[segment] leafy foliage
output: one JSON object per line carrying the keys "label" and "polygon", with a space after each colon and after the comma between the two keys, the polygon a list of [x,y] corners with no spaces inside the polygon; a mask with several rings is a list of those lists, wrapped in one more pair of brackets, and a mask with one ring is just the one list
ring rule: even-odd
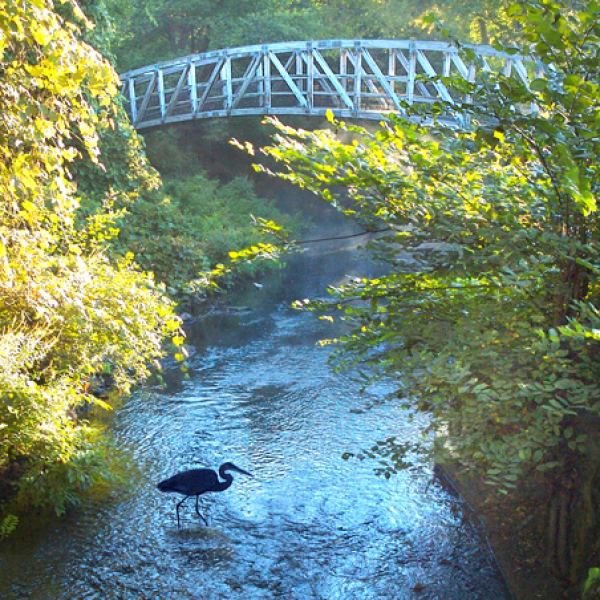
{"label": "leafy foliage", "polygon": [[336,37],[338,32],[333,25],[325,25],[320,11],[314,7],[309,6],[301,7],[295,7],[293,2],[280,2],[274,7],[241,16],[233,15],[229,22],[225,23],[214,34],[213,46],[226,47],[242,46],[260,43],[267,43]]}
{"label": "leafy foliage", "polygon": [[11,534],[16,528],[18,524],[18,518],[13,515],[7,515],[0,524],[0,541]]}
{"label": "leafy foliage", "polygon": [[173,314],[173,306],[151,277],[133,269],[130,256],[113,265],[104,252],[105,241],[115,235],[114,214],[89,212],[87,220],[80,216],[80,202],[73,178],[76,161],[90,163],[101,171],[99,120],[110,121],[116,89],[116,74],[98,52],[82,40],[81,31],[94,27],[75,2],[64,2],[59,14],[51,0],[27,0],[17,3],[0,1],[0,211],[0,478],[15,483],[16,505],[50,507],[59,513],[78,501],[87,489],[106,474],[103,439],[98,429],[81,418],[87,404],[111,407],[91,394],[91,382],[98,373],[109,373],[117,390],[128,390],[132,383],[149,374],[149,364],[161,355],[163,338],[177,334],[180,320]]}
{"label": "leafy foliage", "polygon": [[597,595],[599,590],[600,576],[600,569],[596,567],[589,569],[588,576],[585,582],[583,590],[583,600],[588,600],[598,596]]}
{"label": "leafy foliage", "polygon": [[355,138],[352,143],[341,143],[332,131],[297,131],[269,118],[279,130],[275,145],[263,150],[288,168],[279,176],[316,192],[367,227],[387,225],[390,233],[372,244],[374,254],[391,265],[388,275],[372,280],[358,278],[332,290],[332,301],[301,303],[304,308],[324,310],[331,319],[336,313],[351,326],[348,334],[338,340],[341,364],[357,362],[369,365],[374,376],[391,375],[399,381],[398,396],[415,399],[419,407],[433,415],[432,425],[446,442],[437,451],[459,457],[466,464],[480,468],[506,493],[531,474],[569,469],[592,450],[588,417],[600,414],[598,279],[599,252],[597,198],[600,187],[599,166],[600,5],[589,0],[576,7],[549,0],[509,6],[508,12],[517,22],[527,54],[533,47],[546,67],[546,77],[534,80],[530,89],[502,74],[489,73],[475,84],[454,84],[477,99],[473,105],[430,107],[432,119],[442,110],[458,110],[471,119],[471,131],[455,131],[439,124],[427,130],[397,117],[373,135],[360,127],[335,125]]}
{"label": "leafy foliage", "polygon": [[[144,196],[131,206],[121,225],[121,231],[115,247],[117,251],[132,251],[143,269],[154,273],[157,279],[166,284],[172,296],[185,296],[191,292],[202,293],[202,286],[198,286],[198,273],[207,271],[213,265],[227,261],[232,248],[243,248],[266,241],[269,236],[264,236],[254,224],[261,219],[275,219],[284,223],[297,226],[296,220],[281,214],[270,201],[257,196],[250,181],[240,176],[223,185],[199,173],[192,177],[167,181],[162,189],[155,194]],[[242,276],[252,275],[265,266],[252,261],[236,266],[234,271],[228,270],[226,278],[221,280],[224,284]]]}
{"label": "leafy foliage", "polygon": [[[510,30],[504,14],[505,2],[499,2],[464,0],[441,1],[429,0],[417,3],[405,0],[311,0],[318,9],[323,29],[333,31],[334,38],[389,38],[393,39],[422,38],[424,28],[431,37],[451,36],[464,42],[488,44],[495,37]],[[437,31],[429,25],[428,15],[434,15],[444,23],[444,32]]]}
{"label": "leafy foliage", "polygon": [[304,37],[303,28],[307,27],[307,32],[315,32],[318,28],[318,21],[310,10],[310,3],[300,6],[293,0],[282,1],[268,0],[191,0],[161,0],[157,1],[137,0],[125,3],[115,0],[109,0],[110,12],[118,17],[118,42],[116,51],[119,68],[125,70],[188,54],[203,52],[233,44],[248,44],[278,41],[281,34],[286,39]]}

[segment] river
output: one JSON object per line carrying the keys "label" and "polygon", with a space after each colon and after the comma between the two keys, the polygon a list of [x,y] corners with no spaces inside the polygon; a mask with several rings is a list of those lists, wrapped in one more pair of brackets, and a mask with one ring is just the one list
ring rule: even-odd
{"label": "river", "polygon": [[[329,351],[316,343],[331,334],[329,323],[290,308],[291,300],[323,294],[328,283],[362,269],[354,250],[300,255],[285,273],[267,278],[242,300],[247,308],[231,314],[213,314],[191,327],[188,342],[194,351],[190,361],[190,381],[184,381],[175,369],[169,373],[167,390],[145,389],[133,394],[111,424],[117,455],[129,482],[50,523],[34,528],[25,527],[0,547],[0,597],[4,600],[156,599],[173,600],[253,599],[345,600],[509,600],[509,595],[482,533],[460,500],[432,478],[432,465],[415,457],[413,466],[388,479],[376,475],[374,460],[343,460],[344,452],[355,453],[391,436],[409,442],[419,436],[425,417],[409,418],[411,414],[385,399],[391,388],[384,383],[361,394],[351,372],[335,373],[327,363]],[[252,473],[252,478],[236,474],[232,487],[200,502],[208,527],[195,515],[192,498],[181,508],[182,526],[178,531],[174,505],[180,498],[158,492],[155,483],[181,470],[201,466],[215,468],[227,460]]]}

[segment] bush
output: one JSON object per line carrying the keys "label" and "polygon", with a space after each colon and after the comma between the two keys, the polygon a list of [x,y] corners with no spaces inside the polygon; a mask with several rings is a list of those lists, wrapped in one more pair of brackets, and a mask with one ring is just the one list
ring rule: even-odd
{"label": "bush", "polygon": [[[272,201],[259,197],[254,191],[252,182],[241,176],[222,186],[217,180],[208,179],[203,172],[182,180],[174,179],[167,182],[161,190],[144,196],[130,207],[127,215],[122,219],[120,235],[115,242],[116,248],[122,252],[129,251],[134,253],[136,261],[144,270],[153,272],[157,280],[165,283],[170,293],[176,297],[184,296],[189,283],[213,265],[228,261],[229,251],[247,247],[264,241],[265,236],[256,230],[252,217],[278,221],[289,227],[298,225],[293,218],[281,214]],[[254,274],[260,267],[254,262],[237,265],[235,272],[237,276]]]}

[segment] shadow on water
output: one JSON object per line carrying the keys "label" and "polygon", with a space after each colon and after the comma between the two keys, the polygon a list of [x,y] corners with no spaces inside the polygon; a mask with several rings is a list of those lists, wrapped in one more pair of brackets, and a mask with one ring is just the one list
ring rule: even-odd
{"label": "shadow on water", "polygon": [[[333,373],[327,363],[328,351],[314,342],[331,334],[327,323],[289,308],[291,300],[323,294],[327,283],[340,276],[358,272],[353,252],[300,256],[282,278],[264,281],[245,302],[249,308],[239,314],[214,315],[195,326],[189,337],[196,350],[191,361],[191,381],[177,381],[166,391],[142,390],[131,397],[114,421],[114,432],[123,460],[131,461],[132,483],[101,501],[92,502],[39,532],[12,538],[0,550],[0,597],[5,600],[122,599],[265,599],[269,598],[347,600],[502,600],[510,597],[481,536],[464,514],[460,502],[432,480],[431,464],[418,463],[388,480],[375,476],[372,461],[342,461],[342,453],[361,449],[392,435],[403,441],[415,440],[425,422],[389,402],[379,402],[391,389],[382,383],[361,396],[350,373]],[[203,498],[201,509],[210,522],[206,528],[195,514],[192,499],[182,506],[182,530],[176,528],[175,497],[157,492],[155,483],[175,472],[196,466],[216,467],[227,459],[254,473],[253,479],[237,476],[228,491]],[[376,407],[361,412],[368,403]]]}

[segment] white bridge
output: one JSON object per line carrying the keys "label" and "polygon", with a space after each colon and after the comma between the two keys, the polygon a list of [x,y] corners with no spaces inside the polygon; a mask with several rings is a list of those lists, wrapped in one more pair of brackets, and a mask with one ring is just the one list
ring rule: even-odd
{"label": "white bridge", "polygon": [[[406,114],[406,107],[416,103],[432,103],[438,101],[454,104],[472,100],[448,86],[442,78],[457,76],[474,83],[482,72],[493,71],[516,77],[526,85],[534,77],[540,76],[542,67],[530,58],[502,53],[488,46],[467,46],[475,60],[465,60],[456,47],[444,42],[396,40],[327,40],[323,41],[291,42],[241,47],[191,55],[126,72],[121,77],[126,109],[135,128],[141,130],[166,124],[197,119],[243,115],[296,114],[310,116],[324,115],[329,109],[338,117],[379,120],[387,113]],[[456,120],[450,112],[446,118]]]}

